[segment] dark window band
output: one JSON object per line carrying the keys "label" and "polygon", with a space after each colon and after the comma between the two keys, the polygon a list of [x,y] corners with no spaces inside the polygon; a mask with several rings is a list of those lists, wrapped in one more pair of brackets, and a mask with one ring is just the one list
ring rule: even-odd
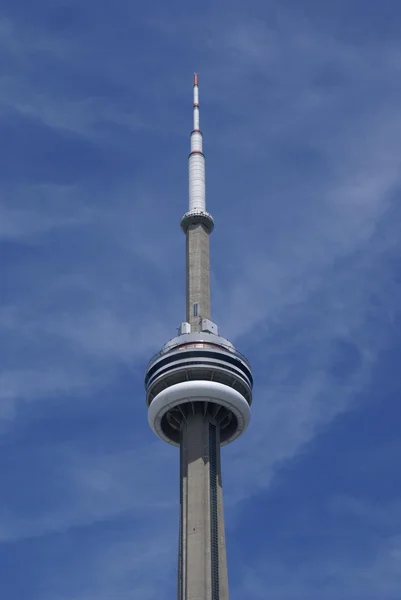
{"label": "dark window band", "polygon": [[211,352],[207,350],[200,350],[186,351],[179,351],[172,353],[165,358],[156,362],[147,373],[145,379],[145,386],[147,386],[152,375],[162,367],[172,362],[183,359],[203,357],[208,358],[212,358],[226,362],[235,366],[244,372],[253,386],[253,378],[249,369],[238,359],[223,353]]}

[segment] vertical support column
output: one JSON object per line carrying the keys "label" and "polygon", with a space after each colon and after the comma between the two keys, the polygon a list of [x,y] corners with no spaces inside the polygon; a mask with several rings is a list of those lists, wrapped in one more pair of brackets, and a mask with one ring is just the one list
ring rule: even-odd
{"label": "vertical support column", "polygon": [[186,504],[184,503],[184,499],[187,495],[187,468],[186,464],[187,444],[187,439],[182,439],[180,446],[180,491],[179,495],[180,505],[179,530],[178,557],[178,582],[177,589],[178,591],[177,600],[185,600],[185,586],[186,576],[185,567],[186,545],[184,537],[184,533],[186,530]]}
{"label": "vertical support column", "polygon": [[210,318],[210,262],[209,235],[205,228],[202,224],[195,224],[189,226],[186,233],[187,295],[187,312],[186,319],[191,325],[191,331],[200,331],[201,318]]}
{"label": "vertical support column", "polygon": [[218,449],[217,444],[218,432],[215,423],[209,423],[209,446],[210,492],[210,516],[211,538],[211,592],[212,600],[219,600],[220,596],[220,583],[219,579],[220,573],[219,554],[220,556],[219,539],[218,489]]}
{"label": "vertical support column", "polygon": [[218,517],[218,536],[219,558],[219,600],[229,600],[229,594],[228,577],[226,547],[224,514],[223,491],[222,483],[221,464],[220,432],[218,427],[217,432],[217,497],[218,505],[217,509]]}
{"label": "vertical support column", "polygon": [[178,600],[228,600],[227,572],[220,470],[220,447],[218,426],[210,422],[209,414],[204,415],[204,408],[201,404],[193,413],[189,407],[187,418],[182,430],[181,447],[181,477],[180,536]]}
{"label": "vertical support column", "polygon": [[189,406],[187,419],[183,426],[181,444],[183,480],[183,496],[181,516],[182,546],[182,552],[181,571],[182,575],[181,586],[183,597],[178,600],[211,600],[210,585],[211,572],[210,565],[210,518],[209,485],[208,434],[208,424],[201,411],[192,413]]}

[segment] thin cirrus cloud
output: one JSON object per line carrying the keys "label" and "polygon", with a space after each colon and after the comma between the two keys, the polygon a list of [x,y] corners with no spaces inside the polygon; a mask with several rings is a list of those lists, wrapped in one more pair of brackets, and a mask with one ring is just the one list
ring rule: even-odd
{"label": "thin cirrus cloud", "polygon": [[[207,152],[207,203],[218,225],[212,237],[213,311],[223,334],[234,340],[252,361],[256,381],[252,425],[243,439],[223,451],[232,598],[336,598],[394,600],[397,596],[397,570],[399,562],[399,517],[390,533],[378,502],[389,509],[397,505],[401,490],[393,483],[399,446],[390,423],[394,418],[397,387],[391,365],[396,362],[398,316],[399,192],[399,49],[391,36],[373,37],[359,28],[357,45],[346,34],[347,7],[342,3],[332,22],[310,1],[303,16],[291,0],[255,7],[255,18],[246,18],[234,3],[231,11],[205,6],[205,15],[196,15],[189,6],[176,18],[159,11],[140,14],[124,2],[114,11],[108,3],[94,11],[76,6],[50,8],[42,1],[34,13],[8,7],[1,22],[1,49],[8,58],[1,95],[0,128],[3,133],[0,228],[4,291],[0,311],[2,373],[0,381],[4,490],[0,504],[2,585],[8,598],[79,600],[139,597],[150,600],[160,596],[160,588],[175,594],[177,452],[154,440],[147,428],[142,379],[146,361],[174,331],[184,311],[184,241],[177,222],[185,209],[187,137],[190,126],[190,73],[198,69],[201,75],[201,118]],[[387,494],[378,499],[369,483],[370,471]],[[24,582],[14,576],[22,564],[29,564]],[[196,17],[197,29],[187,27]]]}

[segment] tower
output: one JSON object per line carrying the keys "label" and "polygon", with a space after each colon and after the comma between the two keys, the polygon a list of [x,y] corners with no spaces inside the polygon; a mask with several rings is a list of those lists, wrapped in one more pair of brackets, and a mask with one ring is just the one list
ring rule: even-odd
{"label": "tower", "polygon": [[214,227],[213,217],[206,211],[205,194],[205,163],[202,134],[199,127],[199,98],[198,77],[195,73],[193,93],[193,128],[190,138],[189,171],[189,209],[181,219],[181,227],[186,236],[186,321],[181,324],[178,335],[165,344],[161,350],[148,364],[145,376],[146,397],[150,427],[161,439],[180,448],[180,498],[178,584],[178,600],[229,600],[228,586],[222,490],[220,447],[237,439],[245,430],[249,422],[253,380],[249,362],[229,341],[219,335],[217,325],[210,320],[210,279],[209,236]]}

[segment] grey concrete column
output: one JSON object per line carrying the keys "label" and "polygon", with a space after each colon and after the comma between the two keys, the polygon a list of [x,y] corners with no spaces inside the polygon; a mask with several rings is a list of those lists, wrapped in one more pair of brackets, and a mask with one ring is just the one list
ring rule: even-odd
{"label": "grey concrete column", "polygon": [[202,318],[210,319],[210,262],[209,235],[205,228],[202,224],[189,225],[186,235],[186,261],[187,275],[186,279],[187,283],[187,314],[186,319],[191,325],[191,331],[201,331],[200,324]]}
{"label": "grey concrete column", "polygon": [[[183,428],[181,444],[181,470],[180,493],[181,501],[178,600],[228,600],[228,590],[224,525],[220,470],[220,449],[218,427],[213,450],[211,436],[209,415],[204,416],[203,406],[199,405],[198,411],[194,415],[188,411],[188,416]],[[213,510],[218,520],[216,525],[213,515]],[[217,532],[218,542],[213,544]]]}
{"label": "grey concrete column", "polygon": [[218,491],[218,532],[219,554],[219,587],[220,593],[219,600],[229,600],[229,594],[226,549],[224,513],[223,492],[221,468],[221,454],[220,449],[219,430],[218,433],[218,442],[217,465]]}

